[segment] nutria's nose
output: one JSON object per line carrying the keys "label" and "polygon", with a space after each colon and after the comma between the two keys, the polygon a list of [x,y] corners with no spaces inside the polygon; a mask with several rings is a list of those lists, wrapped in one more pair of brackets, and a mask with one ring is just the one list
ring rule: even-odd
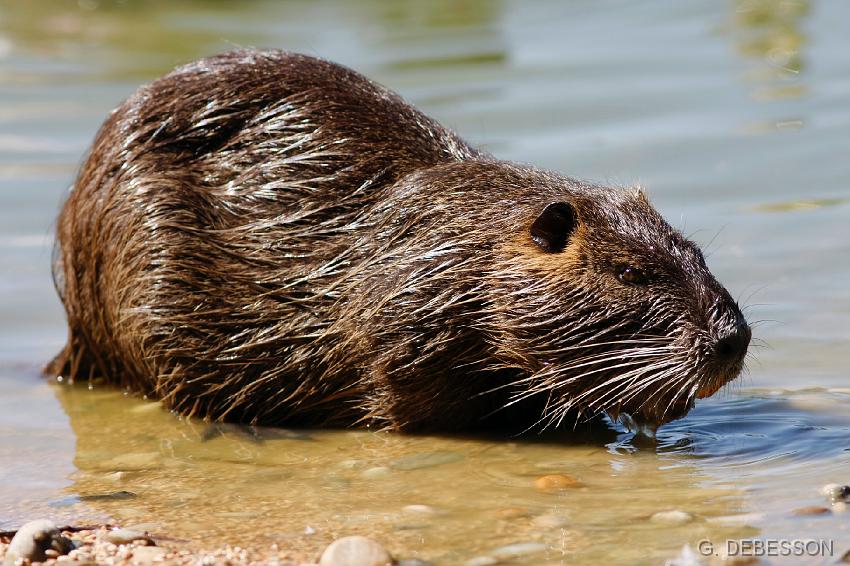
{"label": "nutria's nose", "polygon": [[738,362],[746,353],[751,337],[751,329],[747,324],[743,317],[739,317],[734,326],[729,330],[722,334],[715,345],[715,352],[720,361],[728,363]]}

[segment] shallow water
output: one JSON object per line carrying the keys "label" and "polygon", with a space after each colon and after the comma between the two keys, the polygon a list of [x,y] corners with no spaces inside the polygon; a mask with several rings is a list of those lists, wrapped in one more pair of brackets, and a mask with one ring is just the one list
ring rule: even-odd
{"label": "shallow water", "polygon": [[[340,2],[79,2],[4,0],[0,13],[0,266],[0,529],[12,528],[29,518],[48,516],[62,522],[107,520],[140,526],[210,546],[220,541],[316,550],[336,535],[362,533],[374,535],[399,555],[458,565],[475,556],[525,552],[514,563],[658,564],[706,538],[722,549],[727,539],[818,539],[832,542],[836,558],[850,549],[850,512],[795,517],[794,508],[830,505],[817,491],[826,482],[850,483],[850,385],[847,348],[850,338],[850,44],[846,31],[850,5],[844,2],[767,1],[689,2]],[[529,162],[593,180],[643,185],[663,213],[705,247],[712,270],[748,307],[761,347],[755,348],[748,374],[649,441],[603,427],[534,440],[399,436],[366,432],[252,430],[179,420],[153,404],[112,390],[47,385],[37,370],[63,344],[65,323],[49,275],[51,228],[56,211],[92,136],[107,112],[138,85],[185,61],[236,45],[273,46],[303,51],[347,63],[395,89],[426,111],[501,157]],[[534,487],[537,476],[568,473],[582,485],[556,493]],[[687,511],[691,522],[680,525],[648,520],[655,512]],[[770,558],[775,563],[833,563],[834,557]]]}

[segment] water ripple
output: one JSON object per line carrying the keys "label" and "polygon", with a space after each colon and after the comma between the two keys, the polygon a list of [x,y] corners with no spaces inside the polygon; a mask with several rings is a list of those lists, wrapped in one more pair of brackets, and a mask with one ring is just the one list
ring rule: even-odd
{"label": "water ripple", "polygon": [[[712,459],[725,466],[763,466],[768,462],[782,462],[823,460],[836,457],[847,452],[850,445],[850,418],[846,411],[850,398],[847,394],[819,390],[765,395],[755,394],[702,403],[685,419],[664,426],[657,436],[659,453],[690,455]],[[814,398],[821,404],[820,410],[814,412],[807,403]]]}

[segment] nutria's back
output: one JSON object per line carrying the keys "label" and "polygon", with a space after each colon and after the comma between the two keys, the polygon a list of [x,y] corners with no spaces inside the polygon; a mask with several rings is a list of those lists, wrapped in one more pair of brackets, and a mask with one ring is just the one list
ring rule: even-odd
{"label": "nutria's back", "polygon": [[664,222],[641,193],[589,185],[551,173],[499,161],[475,149],[386,89],[343,67],[311,57],[281,52],[237,51],[186,65],[139,91],[113,113],[101,129],[59,219],[56,279],[68,316],[70,341],[49,369],[73,378],[97,376],[163,399],[180,413],[267,424],[364,424],[407,429],[453,429],[505,422],[517,431],[559,422],[568,414],[626,411],[656,423],[684,414],[697,396],[710,394],[740,371],[750,332],[736,304],[708,271],[697,248]]}

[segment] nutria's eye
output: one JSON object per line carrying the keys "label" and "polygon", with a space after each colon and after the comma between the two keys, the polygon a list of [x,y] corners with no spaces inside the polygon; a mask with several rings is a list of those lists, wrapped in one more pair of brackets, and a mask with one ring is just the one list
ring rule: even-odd
{"label": "nutria's eye", "polygon": [[617,267],[617,278],[622,282],[627,284],[643,286],[648,284],[648,279],[642,270],[633,266],[625,265]]}

